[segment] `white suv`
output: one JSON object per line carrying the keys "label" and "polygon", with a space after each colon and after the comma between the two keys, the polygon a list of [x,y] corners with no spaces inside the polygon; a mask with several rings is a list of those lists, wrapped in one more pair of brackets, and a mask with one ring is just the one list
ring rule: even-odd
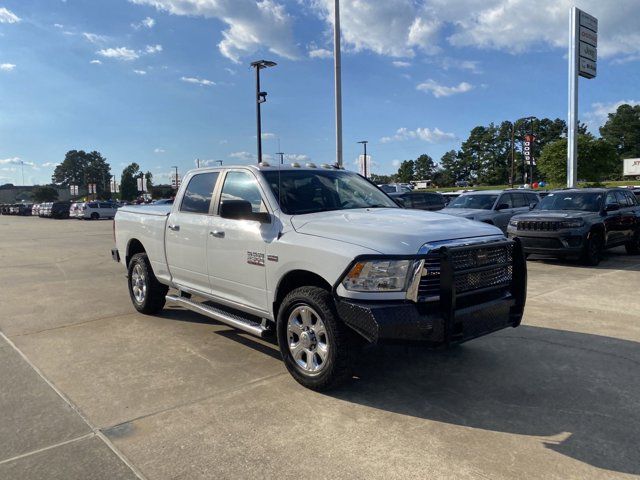
{"label": "white suv", "polygon": [[117,207],[113,204],[109,202],[101,202],[96,201],[92,202],[88,202],[83,205],[79,218],[97,220],[101,218],[114,218],[117,210]]}

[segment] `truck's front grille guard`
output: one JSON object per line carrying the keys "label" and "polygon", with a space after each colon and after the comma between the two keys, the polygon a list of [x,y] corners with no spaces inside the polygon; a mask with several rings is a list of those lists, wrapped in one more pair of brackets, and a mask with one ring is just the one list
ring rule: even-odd
{"label": "truck's front grille guard", "polygon": [[[418,302],[443,300],[443,292],[452,290],[456,297],[500,288],[512,290],[514,285],[526,270],[524,259],[518,239],[513,240],[494,240],[476,243],[462,243],[450,245],[435,246],[416,260],[407,292],[407,299]],[[480,249],[487,258],[479,266],[474,252]]]}
{"label": "truck's front grille guard", "polygon": [[[520,240],[516,239],[455,246],[442,246],[437,248],[440,259],[440,270],[439,274],[440,292],[438,302],[440,313],[444,321],[444,336],[446,344],[452,341],[454,325],[456,321],[457,300],[458,296],[456,278],[462,275],[473,273],[481,274],[506,265],[490,265],[459,270],[454,269],[456,253],[485,249],[489,246],[499,248],[511,249],[511,258],[509,264],[505,266],[510,270],[511,276],[510,284],[506,286],[514,303],[510,310],[511,321],[513,326],[519,325],[523,314],[526,297],[526,262]],[[420,281],[427,256],[416,260],[417,266],[414,270],[414,278],[407,293],[413,295],[412,300],[417,301]],[[478,290],[472,290],[471,293],[477,294],[485,290],[493,290],[494,286]]]}

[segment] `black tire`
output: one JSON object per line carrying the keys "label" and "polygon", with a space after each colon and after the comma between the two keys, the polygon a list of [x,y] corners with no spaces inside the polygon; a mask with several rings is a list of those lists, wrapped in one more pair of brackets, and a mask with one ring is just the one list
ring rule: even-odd
{"label": "black tire", "polygon": [[[131,300],[137,311],[146,314],[155,314],[162,310],[165,304],[168,287],[160,283],[155,276],[146,253],[138,253],[133,256],[130,261],[128,267],[128,288]],[[138,295],[135,290],[135,287],[141,288],[144,287],[144,295]]]}
{"label": "black tire", "polygon": [[627,242],[625,245],[626,252],[630,255],[640,255],[640,228],[634,234],[631,241]]}
{"label": "black tire", "polygon": [[[333,298],[329,292],[319,287],[306,286],[298,288],[290,292],[284,299],[279,310],[276,328],[279,346],[286,368],[296,381],[305,387],[317,391],[329,390],[336,387],[352,378],[352,370],[356,354],[359,348],[359,343],[355,333],[346,326],[338,316]],[[289,345],[289,336],[288,323],[290,317],[298,308],[310,307],[320,318],[325,330],[326,358],[322,363],[321,369],[316,373],[310,373],[300,366],[296,361]],[[320,334],[316,344],[320,345]],[[303,339],[299,338],[297,343],[301,344]]]}
{"label": "black tire", "polygon": [[597,266],[600,262],[602,258],[602,254],[604,245],[604,239],[601,233],[591,233],[591,234],[585,244],[584,251],[582,256],[582,260],[585,265],[592,266]]}
{"label": "black tire", "polygon": [[92,212],[90,216],[92,220],[98,220],[100,217],[99,213],[95,212]]}

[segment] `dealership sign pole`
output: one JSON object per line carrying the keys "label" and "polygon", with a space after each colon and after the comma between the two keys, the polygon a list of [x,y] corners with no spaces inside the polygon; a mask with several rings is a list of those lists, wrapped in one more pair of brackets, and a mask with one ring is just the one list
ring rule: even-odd
{"label": "dealership sign pole", "polygon": [[578,117],[578,76],[590,79],[596,77],[597,67],[597,45],[598,19],[572,6],[570,18],[569,67],[569,93],[567,171],[567,187],[572,188],[576,186],[577,180],[577,139]]}

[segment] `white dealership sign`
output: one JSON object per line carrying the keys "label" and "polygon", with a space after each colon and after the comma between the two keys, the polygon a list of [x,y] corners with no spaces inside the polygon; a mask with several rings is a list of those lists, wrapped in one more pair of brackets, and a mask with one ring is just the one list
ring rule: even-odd
{"label": "white dealership sign", "polygon": [[578,54],[579,58],[578,71],[579,75],[588,78],[595,78],[597,71],[597,60],[598,20],[580,9],[579,13],[578,46]]}
{"label": "white dealership sign", "polygon": [[640,176],[640,158],[634,158],[630,159],[623,159],[624,164],[623,169],[623,175],[628,176]]}

